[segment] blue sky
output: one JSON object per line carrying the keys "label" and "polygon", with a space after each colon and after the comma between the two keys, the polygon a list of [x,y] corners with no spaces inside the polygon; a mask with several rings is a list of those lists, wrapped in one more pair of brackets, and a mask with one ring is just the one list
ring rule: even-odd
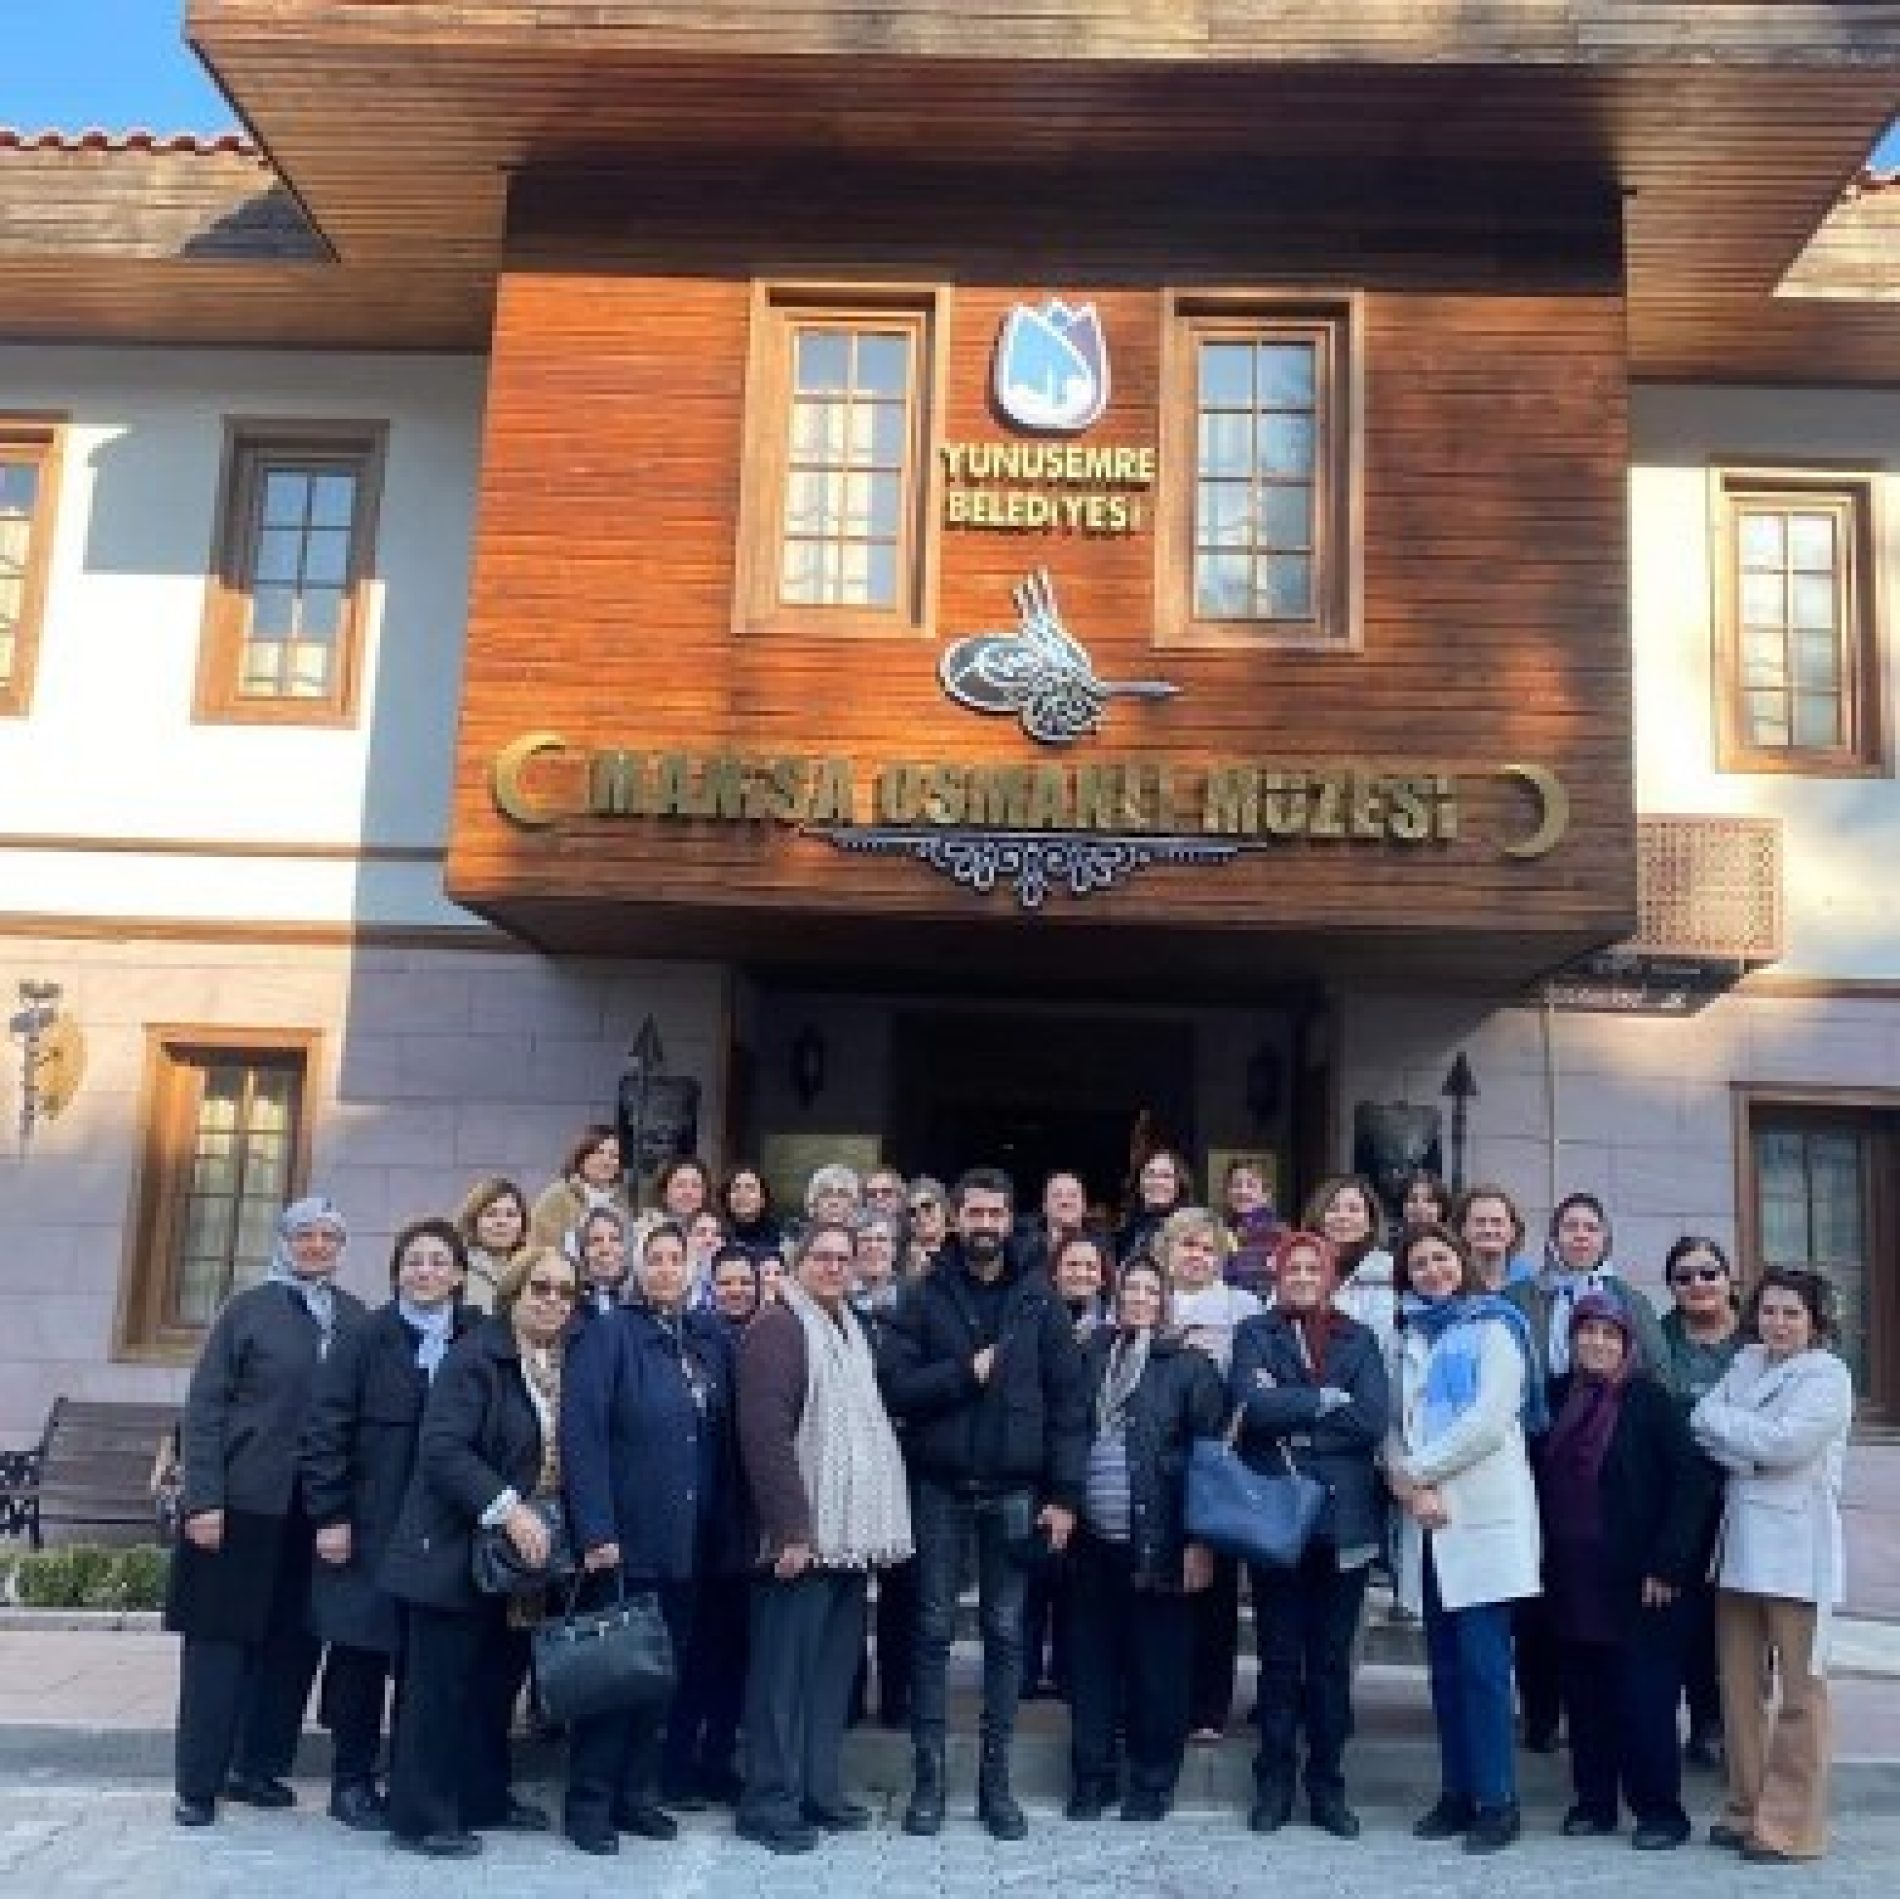
{"label": "blue sky", "polygon": [[6,54],[0,61],[0,123],[22,130],[58,129],[76,131],[95,126],[118,132],[138,128],[161,132],[223,132],[237,128],[229,108],[181,37],[183,0],[0,0],[0,16],[7,18]]}
{"label": "blue sky", "polygon": [[[0,123],[24,130],[51,128],[74,131],[97,125],[116,132],[140,127],[159,132],[222,132],[236,127],[229,109],[183,41],[180,30],[184,0],[0,0],[0,12],[9,17],[5,60],[0,63]],[[1898,121],[1877,150],[1877,163],[1900,167],[1900,125]]]}

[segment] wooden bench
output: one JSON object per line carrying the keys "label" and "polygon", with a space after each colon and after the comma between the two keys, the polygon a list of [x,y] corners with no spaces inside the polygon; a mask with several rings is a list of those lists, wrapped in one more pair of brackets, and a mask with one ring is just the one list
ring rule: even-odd
{"label": "wooden bench", "polygon": [[52,1406],[37,1447],[0,1455],[0,1534],[24,1537],[35,1550],[51,1542],[121,1545],[153,1542],[156,1534],[152,1479],[161,1444],[178,1423],[178,1408],[168,1404],[89,1402],[60,1397]]}

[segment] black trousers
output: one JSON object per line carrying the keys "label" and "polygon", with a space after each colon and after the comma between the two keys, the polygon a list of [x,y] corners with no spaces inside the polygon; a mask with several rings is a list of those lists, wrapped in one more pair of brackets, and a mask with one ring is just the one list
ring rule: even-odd
{"label": "black trousers", "polygon": [[1704,1580],[1686,1586],[1681,1597],[1684,1629],[1683,1678],[1692,1735],[1719,1734],[1723,1725],[1716,1643],[1716,1588]]}
{"label": "black trousers", "polygon": [[259,1641],[247,1644],[186,1635],[182,1642],[175,1747],[176,1792],[187,1800],[213,1800],[229,1777],[284,1778],[292,1772],[305,1709],[322,1648],[306,1626],[311,1545],[308,1529],[300,1520],[280,1539],[275,1572],[263,1583],[271,1592],[265,1630]]}
{"label": "black trousers", "polygon": [[1262,1795],[1290,1791],[1295,1782],[1297,1742],[1303,1731],[1305,1742],[1304,1786],[1310,1800],[1338,1799],[1344,1796],[1343,1753],[1353,1728],[1351,1697],[1354,1644],[1368,1582],[1368,1566],[1340,1569],[1334,1545],[1312,1544],[1297,1567],[1285,1570],[1254,1566],[1249,1570],[1260,1659],[1258,1722],[1260,1743],[1254,1764],[1255,1785]]}
{"label": "black trousers", "polygon": [[1179,1776],[1189,1724],[1189,1664],[1193,1645],[1192,1596],[1135,1588],[1130,1550],[1079,1529],[1071,1546],[1071,1716],[1072,1778],[1075,1790],[1111,1795],[1116,1779],[1117,1729],[1125,1736],[1128,1791],[1172,1799]]}
{"label": "black trousers", "polygon": [[941,1746],[945,1735],[948,1662],[962,1568],[961,1557],[965,1536],[975,1535],[980,1631],[983,1648],[981,1731],[985,1743],[1005,1746],[1012,1735],[1020,1691],[1023,1611],[1026,1571],[1009,1544],[1009,1516],[1034,1500],[1028,1491],[972,1495],[920,1478],[912,1492],[918,1598],[915,1669],[911,1713],[913,1738],[918,1746]]}
{"label": "black trousers", "polygon": [[1687,1833],[1689,1823],[1681,1802],[1681,1761],[1675,1716],[1681,1689],[1685,1624],[1679,1603],[1667,1609],[1643,1611],[1628,1641],[1615,1645],[1562,1643],[1559,1649],[1563,1699],[1567,1714],[1576,1805],[1608,1822],[1619,1817],[1619,1791],[1639,1825],[1663,1826]]}
{"label": "black trousers", "polygon": [[525,1632],[508,1628],[505,1603],[500,1598],[467,1611],[412,1606],[407,1610],[389,1783],[390,1830],[405,1837],[473,1830],[497,1824],[507,1813],[511,1789],[510,1731],[515,1701],[527,1672],[529,1643]]}
{"label": "black trousers", "polygon": [[[658,1706],[626,1712],[613,1712],[573,1723],[569,1737],[569,1772],[565,1808],[567,1829],[576,1836],[597,1836],[615,1826],[615,1815],[633,1807],[653,1804],[658,1798],[662,1756],[661,1735],[671,1708]],[[690,1656],[695,1586],[691,1581],[629,1585],[651,1590],[660,1606],[677,1658]],[[579,1596],[581,1607],[597,1606],[613,1597],[613,1580],[604,1574],[591,1577]]]}
{"label": "black trousers", "polygon": [[1060,1694],[1068,1693],[1071,1673],[1071,1565],[1060,1559],[1038,1565],[1026,1578],[1024,1633],[1023,1683],[1025,1691],[1052,1683]]}
{"label": "black trousers", "polygon": [[326,1655],[319,1698],[319,1718],[332,1737],[332,1783],[335,1788],[375,1781],[378,1772],[388,1685],[395,1668],[395,1659],[382,1651],[331,1643]]}
{"label": "black trousers", "polygon": [[661,1770],[662,1787],[673,1793],[696,1792],[704,1778],[728,1776],[733,1770],[747,1675],[752,1584],[749,1575],[719,1576],[700,1579],[693,1607],[690,1637],[673,1704],[667,1715]]}
{"label": "black trousers", "polygon": [[915,1635],[917,1608],[917,1569],[914,1559],[877,1572],[873,1632],[879,1715],[885,1726],[902,1726],[909,1721],[915,1662]]}
{"label": "black trousers", "polygon": [[1216,1555],[1211,1586],[1189,1598],[1193,1630],[1189,1722],[1190,1730],[1222,1730],[1229,1721],[1234,1693],[1238,1656],[1239,1594],[1239,1563],[1232,1557]]}
{"label": "black trousers", "polygon": [[1513,1662],[1523,1734],[1527,1740],[1557,1737],[1563,1713],[1559,1645],[1546,1599],[1540,1596],[1516,1600],[1511,1611]]}
{"label": "black trousers", "polygon": [[754,1584],[745,1708],[748,1766],[739,1812],[742,1818],[767,1826],[796,1824],[807,1807],[837,1808],[842,1802],[841,1757],[850,1693],[864,1649],[867,1579],[863,1572],[810,1571],[789,1582],[766,1575]]}

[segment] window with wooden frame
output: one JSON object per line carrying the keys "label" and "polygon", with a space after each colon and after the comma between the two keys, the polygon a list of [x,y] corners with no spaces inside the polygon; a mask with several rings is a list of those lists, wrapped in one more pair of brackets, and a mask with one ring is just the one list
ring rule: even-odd
{"label": "window with wooden frame", "polygon": [[354,717],[358,700],[386,432],[381,423],[232,424],[229,433],[197,698],[198,717],[225,721],[345,723]]}
{"label": "window with wooden frame", "polygon": [[149,1031],[142,1156],[129,1227],[121,1343],[130,1351],[166,1355],[193,1350],[228,1294],[261,1278],[269,1262],[277,1213],[303,1189],[308,1167],[308,1091],[317,1037],[313,1031],[280,1033],[179,1028]]}
{"label": "window with wooden frame", "polygon": [[942,383],[938,356],[944,333],[940,291],[884,292],[874,298],[761,287],[754,302],[734,621],[740,631],[906,634],[928,631],[932,593],[935,393]]}
{"label": "window with wooden frame", "polygon": [[1731,772],[1782,771],[1822,775],[1863,775],[1883,769],[1878,622],[1873,575],[1872,478],[1727,470],[1717,477],[1716,534],[1717,613],[1716,668],[1718,766]]}
{"label": "window with wooden frame", "polygon": [[1157,639],[1163,644],[1352,648],[1358,645],[1360,414],[1356,302],[1352,299],[1292,300],[1199,295],[1170,297],[1164,328],[1162,377],[1163,485],[1157,524]]}
{"label": "window with wooden frame", "polygon": [[60,428],[57,419],[0,416],[0,714],[22,714],[30,707],[45,593],[58,475]]}
{"label": "window with wooden frame", "polygon": [[1890,1423],[1900,1416],[1900,1094],[1890,1090],[1804,1089],[1758,1091],[1743,1085],[1737,1091],[1740,1239],[1744,1267],[1751,1280],[1766,1266],[1792,1266],[1819,1271],[1834,1290],[1840,1331],[1837,1349],[1853,1373],[1860,1410]]}

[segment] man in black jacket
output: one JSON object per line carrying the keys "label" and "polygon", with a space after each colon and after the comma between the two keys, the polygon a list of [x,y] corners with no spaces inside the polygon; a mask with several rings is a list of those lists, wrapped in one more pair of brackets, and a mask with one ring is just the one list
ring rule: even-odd
{"label": "man in black jacket", "polygon": [[1008,1176],[995,1169],[974,1169],[963,1176],[951,1194],[955,1231],[931,1273],[908,1290],[889,1327],[880,1370],[888,1408],[908,1426],[905,1444],[912,1477],[919,1595],[912,1721],[916,1779],[903,1822],[907,1833],[935,1834],[943,1820],[946,1677],[964,1539],[973,1532],[978,1554],[979,1618],[985,1652],[978,1813],[995,1838],[1021,1839],[1028,1827],[1009,1785],[1009,1752],[1020,1682],[1026,1564],[1043,1546],[1060,1551],[1073,1528],[1086,1468],[1087,1430],[1082,1361],[1066,1313],[1045,1277],[1022,1267],[1008,1249],[1013,1193]]}

